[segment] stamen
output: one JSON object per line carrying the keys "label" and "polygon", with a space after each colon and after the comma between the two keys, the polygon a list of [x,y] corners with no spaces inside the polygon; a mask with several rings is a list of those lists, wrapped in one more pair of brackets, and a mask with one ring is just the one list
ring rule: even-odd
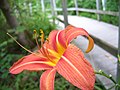
{"label": "stamen", "polygon": [[55,62],[55,61],[51,59],[49,51],[47,49],[47,45],[46,45],[42,47],[43,55],[49,59],[52,63],[56,64],[58,62]]}
{"label": "stamen", "polygon": [[36,44],[37,44],[38,49],[40,49],[40,48],[37,38],[37,31],[36,30],[32,31],[34,32]]}
{"label": "stamen", "polygon": [[6,34],[9,35],[17,44],[25,50],[32,54],[36,54],[34,53],[23,46],[12,36],[8,33]]}
{"label": "stamen", "polygon": [[47,38],[46,39],[49,43],[49,38]]}
{"label": "stamen", "polygon": [[41,42],[41,47],[43,45],[44,41],[44,33],[42,29],[40,29],[41,36],[40,34]]}

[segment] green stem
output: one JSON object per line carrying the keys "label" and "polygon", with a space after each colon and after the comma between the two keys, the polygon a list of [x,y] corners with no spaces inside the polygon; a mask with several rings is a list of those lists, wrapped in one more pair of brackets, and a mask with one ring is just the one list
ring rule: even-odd
{"label": "green stem", "polygon": [[117,84],[115,80],[113,79],[111,75],[108,75],[101,70],[98,72],[95,71],[95,74],[98,74],[104,76],[109,79],[116,85]]}

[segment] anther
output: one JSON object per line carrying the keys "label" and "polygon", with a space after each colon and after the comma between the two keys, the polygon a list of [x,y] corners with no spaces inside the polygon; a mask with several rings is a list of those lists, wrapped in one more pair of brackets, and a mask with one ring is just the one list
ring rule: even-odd
{"label": "anther", "polygon": [[49,38],[47,38],[46,39],[49,43]]}
{"label": "anther", "polygon": [[34,32],[36,44],[37,44],[38,49],[40,49],[40,48],[37,38],[37,31],[36,30],[32,31]]}
{"label": "anther", "polygon": [[36,30],[33,31],[35,35],[37,32]]}
{"label": "anther", "polygon": [[42,29],[40,29],[40,33],[43,34],[44,33]]}
{"label": "anther", "polygon": [[41,36],[40,34],[41,42],[41,47],[43,45],[44,41],[44,33],[42,29],[40,29]]}

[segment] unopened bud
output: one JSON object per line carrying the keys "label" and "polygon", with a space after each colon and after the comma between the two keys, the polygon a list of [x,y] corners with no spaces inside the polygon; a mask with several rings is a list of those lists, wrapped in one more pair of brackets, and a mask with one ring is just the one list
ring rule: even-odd
{"label": "unopened bud", "polygon": [[102,71],[100,68],[99,72],[101,73]]}
{"label": "unopened bud", "polygon": [[110,77],[112,77],[111,73],[109,76]]}

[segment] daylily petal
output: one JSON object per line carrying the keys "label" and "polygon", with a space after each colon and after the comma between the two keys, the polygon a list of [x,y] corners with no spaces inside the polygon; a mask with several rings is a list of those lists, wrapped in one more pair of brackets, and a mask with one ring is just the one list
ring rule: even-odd
{"label": "daylily petal", "polygon": [[94,43],[93,39],[89,36],[88,37],[89,42],[88,49],[87,47],[86,53],[90,52],[93,48],[94,47]]}
{"label": "daylily petal", "polygon": [[[70,25],[70,26],[67,26],[65,30],[66,33],[65,34],[66,34],[66,38],[68,43],[70,43],[74,38],[76,38],[78,35],[84,35],[88,37],[89,36],[88,33],[83,28],[77,28]],[[69,27],[71,27],[70,29]],[[68,28],[69,28],[69,29]]]}
{"label": "daylily petal", "polygon": [[54,49],[54,50],[60,54],[63,54],[64,51],[67,46],[66,45],[65,32],[64,30],[55,30],[51,32],[49,36],[49,43]]}
{"label": "daylily petal", "polygon": [[49,70],[48,70],[43,73],[40,79],[40,90],[54,90],[54,80],[56,72],[56,69],[54,68]]}
{"label": "daylily petal", "polygon": [[89,43],[88,47],[86,51],[87,52],[91,51],[94,45],[94,41],[92,39],[88,34],[87,31],[82,28],[77,28],[71,25],[68,26],[64,29],[66,30],[55,30],[50,33],[49,38],[49,43],[53,48],[54,50],[60,54],[64,54],[63,53],[67,47],[68,44],[75,38],[80,35],[84,35],[84,36],[88,37]]}
{"label": "daylily petal", "polygon": [[93,90],[95,81],[95,76],[94,71],[92,67],[89,62],[85,59],[83,54],[80,50],[80,49],[73,45],[72,46],[70,43],[68,47],[59,61],[56,66],[58,73],[60,74],[67,80],[74,85],[83,90]]}
{"label": "daylily petal", "polygon": [[58,32],[58,30],[54,30],[50,32],[49,37],[48,36],[49,43],[53,48],[56,52],[57,51],[56,42],[56,36]]}
{"label": "daylily petal", "polygon": [[57,33],[56,38],[57,44],[58,42],[61,46],[62,44],[63,49],[64,48],[68,47],[66,45],[66,37],[65,30],[61,30]]}
{"label": "daylily petal", "polygon": [[90,36],[88,35],[87,31],[82,28],[77,28],[73,26],[70,25],[66,27],[65,31],[66,39],[67,39],[66,43],[68,44],[75,38],[79,35],[83,35],[87,37],[88,37],[89,41],[88,49],[85,51],[88,52],[91,50],[92,50],[93,46],[94,46],[94,42]]}
{"label": "daylily petal", "polygon": [[38,70],[41,70],[53,68],[47,64],[49,64],[49,63],[46,58],[42,58],[44,57],[39,55],[40,56],[33,55],[35,54],[31,54],[29,55],[24,57],[20,59],[15,63],[13,65],[10,69],[10,73],[15,74],[17,74],[23,71],[24,70],[36,70],[34,71]]}

